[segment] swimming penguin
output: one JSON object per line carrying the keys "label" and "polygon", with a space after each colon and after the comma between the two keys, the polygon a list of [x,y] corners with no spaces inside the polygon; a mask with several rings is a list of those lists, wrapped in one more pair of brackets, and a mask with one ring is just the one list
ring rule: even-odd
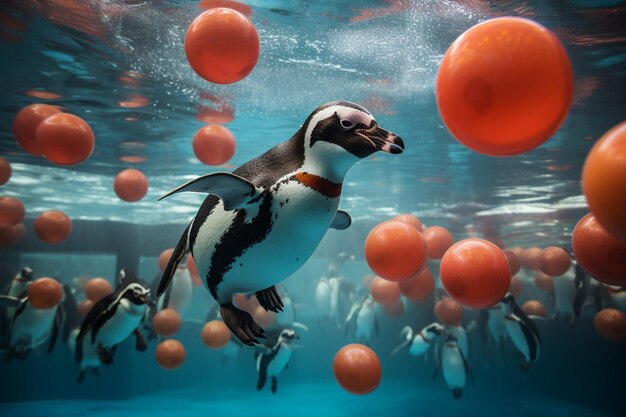
{"label": "swimming penguin", "polygon": [[[179,266],[173,276],[171,285],[167,289],[164,294],[152,300],[149,304],[145,320],[145,327],[149,330],[148,339],[153,340],[156,336],[152,328],[152,320],[157,313],[165,309],[172,309],[176,311],[182,320],[190,307],[193,291],[193,285],[191,275],[186,267]],[[151,286],[151,294],[156,294],[160,280],[157,275]]]}
{"label": "swimming penguin", "polygon": [[432,343],[437,337],[447,333],[444,327],[440,324],[435,322],[426,326],[413,336],[413,330],[408,326],[404,327],[401,332],[401,337],[405,339],[405,341],[397,347],[394,350],[391,354],[392,357],[403,348],[409,345],[409,353],[414,356],[420,356],[426,353],[432,345]]}
{"label": "swimming penguin", "polygon": [[157,295],[162,295],[170,283],[178,264],[188,252],[192,253],[204,284],[221,306],[221,317],[233,333],[245,344],[254,345],[265,331],[253,320],[252,315],[232,305],[233,294],[241,293],[255,293],[261,305],[275,313],[283,307],[274,285],[298,270],[312,254],[329,227],[342,230],[350,226],[351,219],[347,212],[338,209],[344,177],[354,163],[378,151],[396,154],[403,151],[404,143],[398,136],[379,127],[372,115],[361,106],[340,100],[320,106],[308,116],[303,125],[291,138],[241,166],[232,173],[221,172],[208,174],[191,181],[164,195],[161,199],[180,192],[201,192],[210,194],[182,235],[164,271]]}
{"label": "swimming penguin", "polygon": [[349,332],[351,327],[355,327],[355,336],[357,340],[368,345],[374,333],[378,336],[379,334],[379,325],[375,310],[375,303],[372,297],[369,294],[362,302],[354,305],[346,320],[346,334]]}
{"label": "swimming penguin", "polygon": [[[461,349],[460,348],[454,335],[449,334],[443,347],[442,360],[441,367],[444,378],[455,399],[461,398],[467,381],[467,374],[471,375],[471,371]],[[439,367],[435,369],[435,377],[436,377]]]}
{"label": "swimming penguin", "polygon": [[259,376],[257,384],[257,390],[261,390],[264,386],[269,375],[271,378],[271,393],[277,393],[277,376],[287,367],[293,352],[293,347],[295,340],[299,338],[294,330],[288,328],[282,330],[280,334],[277,342],[272,348],[268,349],[263,353],[257,353],[256,359],[257,369]]}
{"label": "swimming penguin", "polygon": [[[33,271],[30,267],[26,266],[19,272],[15,276],[6,286],[2,295],[18,298],[26,292],[28,285],[33,281]],[[0,329],[0,346],[5,346],[8,342],[7,337],[12,324],[15,307],[11,307],[10,304],[0,308],[0,325],[2,326]]]}
{"label": "swimming penguin", "polygon": [[469,357],[469,342],[467,333],[465,329],[460,325],[454,326],[446,326],[447,333],[454,335],[456,339],[456,342],[461,350],[465,358],[468,359]]}
{"label": "swimming penguin", "polygon": [[504,310],[506,327],[509,335],[514,345],[519,352],[523,361],[520,367],[522,370],[526,370],[539,358],[541,341],[539,331],[536,325],[517,304],[515,298],[511,293],[507,293],[505,297],[500,302],[503,306]]}
{"label": "swimming penguin", "polygon": [[112,363],[115,346],[134,333],[136,338],[135,349],[141,352],[145,351],[147,347],[146,341],[138,327],[144,315],[150,290],[143,282],[133,281],[126,284],[94,304],[83,321],[80,331],[76,337],[75,360],[79,367],[78,383],[84,378],[84,371],[89,367]]}

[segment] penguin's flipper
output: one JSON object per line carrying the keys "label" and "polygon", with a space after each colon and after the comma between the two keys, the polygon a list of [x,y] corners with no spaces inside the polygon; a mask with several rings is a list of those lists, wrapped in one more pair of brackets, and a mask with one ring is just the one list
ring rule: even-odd
{"label": "penguin's flipper", "polygon": [[225,324],[241,342],[247,345],[252,346],[259,343],[257,338],[265,338],[264,334],[265,332],[254,320],[250,314],[235,307],[232,303],[222,304],[220,312]]}
{"label": "penguin's flipper", "polygon": [[22,301],[18,298],[10,296],[4,295],[5,296],[0,296],[0,307],[18,307]]}
{"label": "penguin's flipper", "polygon": [[266,382],[267,376],[267,369],[270,362],[273,357],[273,355],[262,354],[257,357],[257,370],[259,374],[259,378],[257,384],[257,390],[260,391],[264,386]]}
{"label": "penguin's flipper", "polygon": [[401,344],[395,348],[390,355],[390,357],[391,357],[395,356],[398,352],[410,344],[411,340],[412,339],[408,339],[404,341]]}
{"label": "penguin's flipper", "polygon": [[157,297],[159,297],[165,292],[173,277],[179,264],[185,255],[190,250],[187,246],[188,240],[188,234],[193,223],[193,219],[183,233],[169,260],[159,283],[157,293]]}
{"label": "penguin's flipper", "polygon": [[145,338],[142,333],[139,327],[138,327],[132,332],[134,333],[136,338],[135,349],[140,352],[142,352],[146,351],[147,347],[147,343]]}
{"label": "penguin's flipper", "polygon": [[275,286],[273,286],[257,292],[256,293],[256,297],[262,307],[267,311],[271,311],[278,314],[278,311],[283,311],[284,304],[281,299]]}
{"label": "penguin's flipper", "polygon": [[[76,339],[76,346],[79,346],[87,333],[92,329],[92,339],[95,338],[96,329],[102,326],[102,319],[108,317],[109,310],[108,307],[112,304],[115,299],[114,293],[111,293],[94,304],[87,314],[83,321],[78,335]],[[76,349],[77,362],[80,363],[78,359],[78,353],[80,349]]]}
{"label": "penguin's flipper", "polygon": [[272,376],[271,387],[271,391],[274,395],[277,391],[277,378],[276,376]]}
{"label": "penguin's flipper", "polygon": [[63,309],[59,307],[56,312],[53,324],[52,325],[50,336],[50,340],[47,352],[49,355],[53,351],[60,331],[62,331],[63,324],[64,320],[65,322]]}
{"label": "penguin's flipper", "polygon": [[240,207],[259,193],[256,187],[248,180],[234,174],[226,172],[218,172],[204,175],[188,182],[163,195],[158,199],[159,201],[172,195],[181,192],[193,192],[213,194],[221,198],[226,210],[232,210]]}
{"label": "penguin's flipper", "polygon": [[433,382],[435,382],[440,369],[440,365],[441,364],[437,363],[435,369],[433,373]]}
{"label": "penguin's flipper", "polygon": [[345,230],[351,225],[352,221],[350,215],[346,212],[342,210],[337,210],[337,212],[330,227],[330,228],[340,230]]}

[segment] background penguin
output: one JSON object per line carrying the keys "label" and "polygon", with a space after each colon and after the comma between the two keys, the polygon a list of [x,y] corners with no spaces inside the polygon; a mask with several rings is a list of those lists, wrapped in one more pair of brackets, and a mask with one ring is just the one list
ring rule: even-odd
{"label": "background penguin", "polygon": [[[468,372],[471,376],[471,371],[464,355],[458,344],[455,335],[449,334],[443,347],[442,360],[442,364],[441,365],[443,376],[455,399],[461,398],[466,384]],[[439,367],[439,365],[435,371],[435,377],[436,377]]]}
{"label": "background penguin", "polygon": [[346,336],[353,326],[355,330],[355,336],[358,341],[368,345],[374,333],[378,336],[380,331],[377,317],[375,311],[375,303],[372,297],[367,295],[362,302],[354,305],[346,320]]}
{"label": "background penguin", "polygon": [[514,345],[521,355],[523,362],[520,368],[526,370],[539,358],[541,341],[539,331],[536,325],[517,304],[514,297],[511,293],[507,293],[501,302],[504,308],[506,326],[509,335]]}
{"label": "background penguin", "polygon": [[447,333],[454,335],[456,339],[456,342],[463,354],[466,359],[469,358],[469,342],[467,333],[465,329],[460,325],[456,326],[446,326]]}
{"label": "background penguin", "polygon": [[568,320],[570,324],[574,324],[575,318],[575,313],[574,309],[577,296],[576,276],[574,270],[576,268],[570,268],[566,273],[553,279],[554,285],[554,312],[553,319],[557,319],[563,317]]}
{"label": "background penguin", "polygon": [[[12,280],[8,282],[2,294],[8,296],[18,298],[24,294],[28,286],[33,281],[33,271],[30,267],[26,266],[17,273]],[[9,305],[0,308],[0,335],[0,346],[4,346],[8,343],[9,331],[12,325],[13,317],[16,308]]]}
{"label": "background penguin", "polygon": [[154,317],[158,312],[168,308],[177,311],[182,320],[189,309],[191,303],[193,292],[193,285],[191,276],[187,268],[183,266],[179,266],[173,276],[171,285],[169,285],[167,289],[161,296],[157,297],[156,296],[160,279],[156,276],[151,286],[151,295],[157,299],[153,298],[149,304],[147,313],[145,319],[145,328],[149,330],[148,337],[149,340],[155,339],[156,335],[152,328],[152,321]]}
{"label": "background penguin", "polygon": [[252,345],[265,333],[248,312],[239,309],[232,304],[232,297],[238,293],[255,293],[261,306],[276,313],[283,306],[274,285],[298,270],[312,254],[329,228],[346,229],[351,223],[350,215],[338,209],[343,180],[350,167],[358,161],[378,151],[401,153],[405,146],[398,136],[379,127],[371,114],[365,109],[353,103],[341,101],[329,103],[319,107],[308,117],[301,128],[289,139],[236,169],[232,174],[223,172],[208,174],[179,187],[160,198],[187,191],[210,193],[182,235],[164,271],[157,295],[161,295],[169,285],[178,264],[188,252],[192,253],[204,284],[221,306],[221,314],[225,323],[242,342]]}
{"label": "background penguin", "polygon": [[403,348],[409,345],[409,353],[413,356],[420,356],[426,353],[432,345],[432,343],[437,337],[447,333],[444,327],[440,324],[435,322],[428,325],[421,329],[417,334],[413,335],[413,330],[408,326],[404,327],[401,332],[401,337],[405,339],[404,342],[394,349],[390,356],[393,356]]}
{"label": "background penguin", "polygon": [[277,393],[277,376],[287,367],[292,355],[295,340],[299,338],[293,329],[283,329],[280,333],[277,343],[272,348],[268,349],[263,353],[258,352],[256,358],[257,370],[259,374],[259,378],[257,384],[257,390],[261,390],[264,386],[268,376],[271,377],[271,393]]}

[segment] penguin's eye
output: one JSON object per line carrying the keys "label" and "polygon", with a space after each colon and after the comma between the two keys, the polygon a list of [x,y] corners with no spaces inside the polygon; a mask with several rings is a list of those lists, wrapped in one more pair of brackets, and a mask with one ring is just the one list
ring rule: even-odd
{"label": "penguin's eye", "polygon": [[355,125],[350,121],[346,119],[340,121],[341,126],[346,129],[349,129]]}

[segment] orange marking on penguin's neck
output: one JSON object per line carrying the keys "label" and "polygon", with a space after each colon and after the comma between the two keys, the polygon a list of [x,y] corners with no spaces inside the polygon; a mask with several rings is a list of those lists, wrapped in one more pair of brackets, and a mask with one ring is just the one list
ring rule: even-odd
{"label": "orange marking on penguin's neck", "polygon": [[304,185],[308,187],[329,198],[336,198],[340,196],[342,188],[342,183],[335,183],[317,175],[312,174],[304,172],[299,172],[294,175],[294,179]]}

